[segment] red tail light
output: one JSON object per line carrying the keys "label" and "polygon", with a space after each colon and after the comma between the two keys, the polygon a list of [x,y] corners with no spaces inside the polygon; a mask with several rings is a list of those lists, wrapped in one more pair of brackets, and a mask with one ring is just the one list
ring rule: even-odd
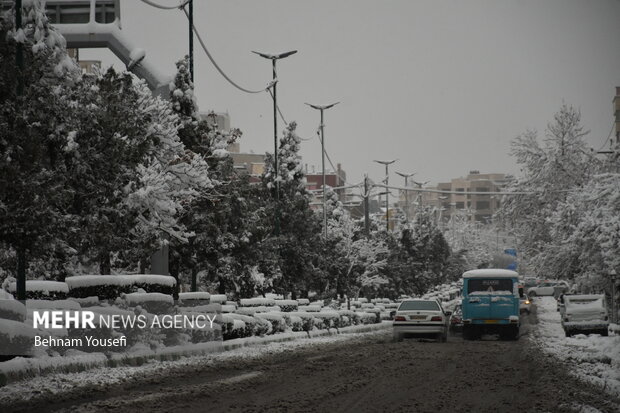
{"label": "red tail light", "polygon": [[406,318],[403,316],[395,316],[394,319],[394,321],[406,321]]}
{"label": "red tail light", "polygon": [[433,316],[430,321],[443,321],[443,318],[440,316]]}

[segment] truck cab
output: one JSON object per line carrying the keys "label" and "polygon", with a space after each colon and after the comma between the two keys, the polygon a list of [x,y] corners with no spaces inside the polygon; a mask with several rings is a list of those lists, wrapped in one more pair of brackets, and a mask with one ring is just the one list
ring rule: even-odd
{"label": "truck cab", "polygon": [[518,340],[520,323],[519,318],[520,308],[519,277],[517,272],[503,269],[481,269],[464,272],[463,277],[462,308],[463,328],[463,337],[468,340],[477,339],[484,333],[499,334],[502,340]]}

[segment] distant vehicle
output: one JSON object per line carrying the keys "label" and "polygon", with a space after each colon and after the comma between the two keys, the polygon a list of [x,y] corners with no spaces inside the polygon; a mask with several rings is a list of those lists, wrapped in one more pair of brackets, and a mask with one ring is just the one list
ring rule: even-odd
{"label": "distant vehicle", "polygon": [[570,287],[566,281],[561,281],[553,280],[551,281],[545,281],[534,287],[529,288],[527,291],[527,295],[531,297],[542,296],[557,296],[560,294],[565,293],[569,291]]}
{"label": "distant vehicle", "polygon": [[562,323],[566,336],[569,337],[576,333],[598,333],[604,336],[608,336],[609,319],[605,303],[605,299],[604,295],[596,294],[590,294],[586,295],[564,295],[564,306],[562,319]]}
{"label": "distant vehicle", "polygon": [[514,340],[518,339],[520,322],[519,313],[518,272],[502,269],[482,269],[465,272],[463,276],[462,308],[463,316],[463,338],[469,340],[478,338],[484,333],[499,333],[501,339],[507,339]]}
{"label": "distant vehicle", "polygon": [[523,297],[520,297],[519,301],[519,310],[520,314],[528,314],[528,316],[531,312],[531,302],[528,296],[527,295],[523,295]]}
{"label": "distant vehicle", "polygon": [[462,332],[463,325],[462,312],[462,307],[459,303],[455,308],[450,317],[450,321],[449,328],[450,331],[455,333],[460,332]]}
{"label": "distant vehicle", "polygon": [[402,301],[394,316],[393,327],[393,336],[396,341],[401,341],[406,336],[432,336],[439,341],[443,342],[447,341],[449,316],[451,315],[451,311],[444,311],[439,301],[435,299],[408,299]]}
{"label": "distant vehicle", "polygon": [[523,277],[523,283],[524,287],[526,290],[530,288],[538,285],[540,281],[538,278],[530,276],[527,276]]}

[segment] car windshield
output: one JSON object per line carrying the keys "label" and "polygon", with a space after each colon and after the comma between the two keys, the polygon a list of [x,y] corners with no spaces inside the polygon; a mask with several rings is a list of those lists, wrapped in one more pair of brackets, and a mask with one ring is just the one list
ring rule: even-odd
{"label": "car windshield", "polygon": [[399,308],[399,311],[422,310],[420,311],[439,311],[440,309],[438,303],[434,301],[424,301],[420,300],[418,301],[406,301],[402,302]]}
{"label": "car windshield", "polygon": [[503,279],[469,279],[468,284],[468,293],[470,294],[474,292],[491,292],[506,291],[512,293],[513,291],[513,283],[512,279],[507,278]]}

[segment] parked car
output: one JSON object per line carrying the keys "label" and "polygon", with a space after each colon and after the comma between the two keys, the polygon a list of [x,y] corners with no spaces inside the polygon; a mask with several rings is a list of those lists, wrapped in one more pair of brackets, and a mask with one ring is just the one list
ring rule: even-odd
{"label": "parked car", "polygon": [[524,314],[524,313],[529,315],[531,311],[531,302],[529,298],[525,293],[523,296],[524,297],[520,297],[519,310],[520,314]]}
{"label": "parked car", "polygon": [[462,307],[463,315],[463,338],[469,340],[478,338],[484,333],[499,333],[501,339],[518,340],[520,323],[518,280],[518,272],[502,269],[481,269],[464,272],[463,277]]}
{"label": "parked car", "polygon": [[543,282],[536,286],[532,287],[527,290],[527,295],[531,297],[542,296],[558,296],[569,291],[570,287],[566,281],[549,280]]}
{"label": "parked car", "polygon": [[449,328],[450,331],[455,333],[460,332],[462,332],[463,325],[462,312],[462,307],[459,303],[455,308],[450,317],[450,321]]}
{"label": "parked car", "polygon": [[395,314],[393,324],[393,336],[395,340],[400,341],[406,336],[431,336],[444,343],[447,339],[449,318],[452,313],[443,309],[440,303],[437,299],[407,299],[402,301]]}
{"label": "parked car", "polygon": [[577,333],[590,333],[595,332],[604,336],[608,336],[609,319],[606,307],[604,295],[598,294],[590,294],[586,295],[563,295],[564,305],[562,320],[562,326],[567,337]]}
{"label": "parked car", "polygon": [[537,286],[540,282],[541,281],[537,278],[532,276],[525,276],[523,279],[523,284],[526,290],[532,287]]}

